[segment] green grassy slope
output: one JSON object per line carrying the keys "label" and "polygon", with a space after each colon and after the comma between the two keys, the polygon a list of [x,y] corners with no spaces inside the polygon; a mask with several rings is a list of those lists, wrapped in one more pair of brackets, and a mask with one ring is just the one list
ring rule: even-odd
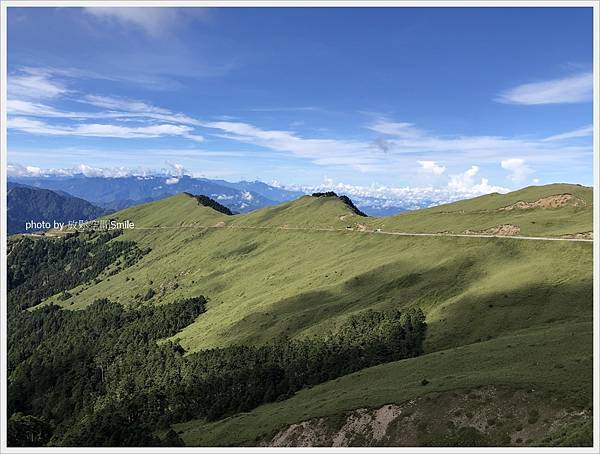
{"label": "green grassy slope", "polygon": [[[592,188],[568,184],[552,184],[554,185],[528,187],[508,194],[492,194],[431,208],[412,211],[395,216],[379,218],[366,218],[356,215],[339,199],[332,197],[317,198],[305,196],[293,201],[272,207],[268,207],[240,216],[228,220],[228,224],[238,226],[337,229],[350,228],[371,230],[379,228],[388,231],[427,233],[447,232],[452,233],[462,233],[468,230],[478,231],[504,224],[511,224],[520,228],[520,234],[528,236],[558,236],[591,231],[591,217],[593,205]],[[527,202],[531,203],[567,193],[572,197],[565,205],[557,208],[514,209],[507,211],[502,209],[519,202]]]}
{"label": "green grassy slope", "polygon": [[[70,308],[80,308],[103,296],[127,304],[152,288],[158,292],[152,303],[168,302],[202,293],[210,298],[209,312],[179,335],[185,348],[190,350],[241,342],[261,343],[280,335],[292,336],[319,333],[350,313],[367,308],[383,308],[419,305],[427,312],[431,328],[427,349],[434,350],[481,339],[551,320],[585,318],[591,309],[592,263],[592,245],[584,243],[532,242],[496,238],[396,237],[352,231],[313,231],[234,229],[158,229],[152,230],[127,230],[124,236],[152,249],[138,264],[95,285],[88,284],[76,290],[77,298],[58,303]],[[319,220],[346,215],[350,211],[339,199],[303,197],[297,201],[235,217],[227,216],[196,203],[190,196],[181,195],[123,211],[111,217],[134,220],[137,227],[192,225],[214,225],[219,222],[281,222],[289,211],[290,220],[307,222],[314,216]],[[591,230],[591,215],[587,227]]]}
{"label": "green grassy slope", "polygon": [[[195,420],[176,425],[175,428],[188,446],[205,446],[250,445],[282,428],[294,423],[316,417],[334,415],[357,408],[373,408],[392,403],[402,403],[431,393],[452,390],[467,390],[491,384],[508,389],[525,389],[547,396],[541,398],[551,402],[550,395],[558,400],[557,404],[569,407],[590,407],[592,392],[592,350],[581,346],[591,346],[593,329],[591,322],[583,323],[564,323],[516,332],[509,336],[429,354],[415,358],[373,367],[302,391],[286,401],[264,405],[250,412],[211,423]],[[420,382],[425,378],[430,382],[425,387]]]}
{"label": "green grassy slope", "polygon": [[153,202],[136,206],[117,212],[105,217],[106,218],[121,220],[132,220],[136,223],[136,227],[175,227],[183,225],[192,225],[196,223],[201,222],[211,225],[224,219],[228,219],[228,216],[213,209],[199,204],[195,198],[185,193],[180,194]]}
{"label": "green grassy slope", "polygon": [[[503,224],[512,224],[520,227],[520,235],[533,236],[559,236],[568,234],[590,232],[593,206],[593,193],[592,188],[568,184],[554,184],[543,186],[534,186],[502,195],[497,193],[427,209],[408,212],[391,218],[380,218],[372,224],[386,230],[433,233],[446,231],[460,234],[466,230],[482,230]],[[516,209],[507,211],[501,209],[519,202],[535,202],[541,199],[569,193],[574,198],[561,208]]]}
{"label": "green grassy slope", "polygon": [[[539,236],[572,234],[592,231],[592,189],[569,185],[533,187],[505,195],[496,194],[387,218],[365,218],[354,215],[342,201],[334,197],[305,198],[242,215],[228,216],[197,204],[196,200],[184,194],[113,214],[111,218],[134,221],[137,227],[121,236],[153,249],[136,264],[98,282],[85,284],[71,291],[74,296],[62,302],[55,297],[47,299],[70,309],[81,309],[102,296],[124,304],[161,304],[192,296],[205,295],[209,300],[208,311],[176,336],[188,351],[239,343],[260,344],[281,336],[297,337],[323,333],[353,313],[363,310],[419,306],[426,312],[429,328],[424,357],[372,368],[302,392],[288,401],[264,406],[248,414],[208,425],[199,420],[182,426],[185,441],[214,444],[228,432],[227,443],[246,443],[285,424],[361,406],[377,406],[389,401],[399,402],[430,391],[494,384],[512,386],[534,385],[561,391],[561,400],[578,393],[583,401],[590,396],[593,243],[518,240],[507,238],[413,237],[383,235],[367,231],[381,226],[387,231],[430,232],[481,230],[500,224],[519,224],[522,234]],[[558,208],[498,210],[519,201],[534,202],[544,197],[569,193],[578,201]],[[148,301],[141,301],[151,287],[157,293]],[[423,375],[432,382],[432,386],[419,386]],[[365,225],[366,232],[357,230],[358,224]],[[293,230],[294,226],[315,230]],[[555,362],[567,367],[554,368]]]}
{"label": "green grassy slope", "polygon": [[267,207],[232,219],[232,225],[283,227],[307,227],[320,229],[337,228],[342,228],[354,222],[365,221],[365,217],[357,215],[343,201],[336,197],[321,197],[303,196],[296,200],[271,207]]}

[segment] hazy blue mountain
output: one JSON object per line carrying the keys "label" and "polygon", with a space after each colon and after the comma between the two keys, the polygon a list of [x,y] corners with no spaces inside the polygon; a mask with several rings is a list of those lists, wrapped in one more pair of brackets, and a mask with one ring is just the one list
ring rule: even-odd
{"label": "hazy blue mountain", "polygon": [[269,185],[263,182],[257,180],[255,181],[250,181],[230,182],[223,180],[209,180],[220,185],[236,189],[242,191],[248,191],[252,193],[257,193],[268,199],[279,203],[289,201],[305,195],[305,193],[298,191],[289,190]]}
{"label": "hazy blue mountain", "polygon": [[[233,182],[186,176],[177,177],[167,176],[132,176],[115,178],[97,177],[87,177],[81,174],[65,177],[54,176],[9,178],[10,180],[31,186],[55,191],[62,191],[84,199],[109,210],[120,210],[131,206],[153,201],[183,192],[207,196],[235,212],[242,213],[296,199],[307,193],[273,186],[260,181],[247,181]],[[433,201],[425,200],[417,202],[408,200],[396,200],[351,194],[345,194],[350,196],[358,208],[369,216],[385,216],[394,215],[404,211],[417,209],[431,205]]]}
{"label": "hazy blue mountain", "polygon": [[241,189],[219,184],[208,179],[185,176],[178,177],[160,176],[132,176],[115,178],[95,177],[87,177],[83,175],[76,175],[67,177],[32,177],[14,178],[10,180],[36,187],[65,192],[85,199],[105,208],[116,210],[137,204],[149,202],[182,192],[186,192],[197,195],[204,195],[213,199],[235,212],[246,212],[278,203],[278,200],[265,197],[260,193],[251,190]]}
{"label": "hazy blue mountain", "polygon": [[107,210],[94,205],[87,201],[64,192],[57,192],[9,182],[7,197],[7,233],[10,234],[41,230],[37,228],[26,230],[26,223],[31,221],[38,222],[66,222],[93,219],[107,213]]}

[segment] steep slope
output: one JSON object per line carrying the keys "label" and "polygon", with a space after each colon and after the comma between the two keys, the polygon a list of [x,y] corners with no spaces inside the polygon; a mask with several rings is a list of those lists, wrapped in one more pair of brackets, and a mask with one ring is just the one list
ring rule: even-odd
{"label": "steep slope", "polygon": [[[457,446],[499,446],[551,445],[561,441],[558,435],[567,427],[567,433],[572,432],[570,425],[586,424],[591,432],[592,351],[581,347],[592,343],[593,330],[591,322],[564,324],[517,332],[513,335],[370,368],[302,391],[286,401],[264,405],[252,411],[215,422],[195,420],[176,425],[176,430],[188,446],[252,446],[257,444],[307,446],[413,446],[422,445],[447,446],[451,435],[461,428],[469,428],[465,435],[472,436],[453,440]],[[573,443],[589,443],[592,439],[583,437]],[[358,417],[355,409],[365,409]]]}
{"label": "steep slope", "polygon": [[8,234],[21,233],[26,232],[26,223],[30,221],[39,222],[44,221],[52,223],[56,221],[63,222],[93,219],[104,214],[107,211],[92,204],[85,200],[75,197],[63,192],[58,193],[48,190],[35,188],[17,184],[9,183],[7,197],[7,228]]}

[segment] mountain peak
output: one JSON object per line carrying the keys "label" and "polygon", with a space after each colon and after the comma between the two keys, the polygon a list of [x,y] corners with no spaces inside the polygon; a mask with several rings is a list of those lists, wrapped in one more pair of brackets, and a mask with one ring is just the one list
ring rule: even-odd
{"label": "mountain peak", "polygon": [[336,194],[336,193],[332,191],[326,192],[316,192],[312,194],[312,197],[320,198],[321,197],[335,197],[342,201],[346,205],[356,214],[363,217],[367,217],[367,214],[359,210],[354,204],[350,198],[344,195],[340,196]]}
{"label": "mountain peak", "polygon": [[186,192],[182,193],[193,198],[197,201],[199,205],[205,206],[213,209],[221,213],[228,215],[234,215],[234,213],[228,208],[207,196],[203,195],[196,195]]}

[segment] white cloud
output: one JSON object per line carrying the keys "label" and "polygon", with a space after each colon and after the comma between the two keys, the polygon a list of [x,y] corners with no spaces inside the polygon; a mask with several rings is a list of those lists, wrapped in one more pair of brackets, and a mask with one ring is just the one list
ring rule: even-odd
{"label": "white cloud", "polygon": [[493,151],[507,150],[540,147],[537,141],[508,138],[499,136],[466,136],[458,135],[446,137],[434,135],[416,127],[411,123],[401,123],[391,122],[384,119],[380,119],[366,127],[370,130],[391,136],[387,141],[390,150],[399,153],[417,153],[443,151],[472,152],[483,153]]}
{"label": "white cloud", "polygon": [[196,136],[191,134],[192,128],[183,125],[163,124],[135,127],[107,124],[94,124],[58,125],[48,123],[23,117],[10,117],[8,123],[8,129],[16,130],[37,135],[73,136],[96,137],[125,138],[154,138],[168,136],[179,136],[197,141],[202,141],[201,136]]}
{"label": "white cloud", "polygon": [[107,108],[113,110],[119,110],[131,112],[157,113],[168,114],[172,113],[169,110],[153,106],[142,101],[124,98],[109,97],[105,96],[93,95],[87,94],[81,100],[81,102],[85,102],[100,107]]}
{"label": "white cloud", "polygon": [[181,164],[168,161],[165,163],[170,167],[170,171],[174,176],[181,177],[185,175],[189,175],[189,173],[185,167]]}
{"label": "white cloud", "polygon": [[366,171],[378,162],[378,158],[374,156],[371,143],[361,141],[349,140],[303,138],[292,132],[283,130],[265,130],[250,124],[239,122],[220,121],[203,123],[204,127],[223,131],[216,136],[245,143],[249,143],[277,151],[291,153],[297,156],[310,159],[318,165],[349,165],[360,171]]}
{"label": "white cloud", "polygon": [[[422,207],[436,205],[496,192],[504,193],[510,191],[506,188],[490,185],[487,179],[483,178],[479,181],[474,180],[479,172],[479,167],[473,166],[463,173],[451,176],[446,186],[435,187],[429,186],[423,187],[405,186],[401,187],[373,184],[369,186],[364,186],[341,183],[335,183],[332,179],[326,178],[322,184],[313,186],[295,185],[283,185],[274,181],[276,187],[300,191],[309,194],[315,192],[333,191],[350,196],[357,203],[382,208],[401,207],[405,209],[414,209]],[[178,163],[166,162],[171,169],[159,171],[144,169],[133,169],[120,167],[112,168],[101,168],[80,164],[70,169],[58,168],[43,169],[31,166],[25,167],[18,164],[8,164],[8,176],[13,177],[69,176],[83,174],[87,176],[113,178],[117,177],[136,176],[140,178],[148,178],[154,176],[165,177],[165,184],[170,185],[178,183],[183,175],[190,175],[183,165]],[[248,201],[252,199],[252,194],[245,192],[242,197]]]}
{"label": "white cloud", "polygon": [[553,135],[543,139],[544,142],[564,140],[567,139],[583,137],[592,136],[594,131],[593,124],[585,127],[559,134]]}
{"label": "white cloud", "polygon": [[[90,94],[72,96],[73,91],[69,90],[53,78],[56,74],[63,74],[58,70],[43,68],[21,68],[17,74],[11,76],[9,83],[9,98],[7,102],[7,111],[10,117],[9,128],[39,135],[71,135],[97,137],[142,138],[162,137],[166,135],[179,136],[198,142],[204,141],[204,137],[196,133],[191,126],[198,126],[200,122],[186,115],[157,107],[143,101]],[[109,110],[89,112],[79,112],[61,110],[45,103],[56,98],[62,100],[75,101],[96,107]],[[113,120],[119,122],[142,122],[149,126],[133,127],[129,125],[88,123],[82,123],[71,125],[57,125],[30,118],[59,118],[82,122],[86,120]],[[165,122],[171,124],[156,124],[159,122]]]}
{"label": "white cloud", "polygon": [[136,175],[144,176],[148,173],[143,170],[138,170],[121,167],[105,168],[99,168],[90,166],[82,163],[71,168],[48,168],[44,169],[33,166],[23,166],[19,164],[7,164],[7,175],[10,177],[32,177],[55,176],[66,176],[83,175],[87,177],[99,177],[112,178]]}
{"label": "white cloud", "polygon": [[50,75],[48,72],[38,68],[22,68],[19,72],[8,75],[7,93],[9,98],[34,99],[48,99],[57,97],[64,94],[68,91],[63,84],[55,80],[51,80]]}
{"label": "white cloud", "polygon": [[[79,101],[102,107],[129,109],[122,111],[84,112],[72,112],[59,110],[45,104],[19,99],[8,99],[7,104],[8,115],[15,116],[50,118],[60,118],[76,120],[96,119],[146,122],[163,121],[183,125],[197,125],[201,123],[185,115],[158,108],[136,100],[121,100],[117,98],[86,96]],[[197,142],[204,142],[204,137],[197,134],[189,134],[184,137]]]}
{"label": "white cloud", "polygon": [[441,175],[445,172],[446,168],[445,166],[441,166],[436,163],[436,161],[426,161],[418,160],[420,161],[416,161],[421,165],[423,171],[427,173],[430,173],[436,176],[440,176]]}
{"label": "white cloud", "polygon": [[518,158],[509,158],[511,159],[501,160],[501,167],[509,172],[509,179],[515,182],[520,182],[525,180],[533,171],[526,163],[524,159]]}
{"label": "white cloud", "polygon": [[74,118],[79,118],[79,117],[64,113],[44,104],[29,101],[21,99],[7,99],[6,108],[8,115],[20,115],[40,117],[51,117]]}
{"label": "white cloud", "polygon": [[176,113],[166,109],[154,106],[143,101],[132,99],[93,95],[85,95],[77,101],[102,108],[110,109],[110,111],[103,114],[107,117],[136,119],[134,118],[145,118],[196,126],[201,125],[201,122],[186,115],[181,113]]}
{"label": "white cloud", "polygon": [[204,142],[204,140],[205,140],[203,136],[192,134],[188,134],[184,136],[184,137],[190,140],[192,140],[196,142]]}
{"label": "white cloud", "polygon": [[479,171],[478,166],[473,166],[462,174],[452,176],[446,186],[436,187],[412,187],[408,186],[400,187],[381,185],[360,186],[342,183],[335,183],[332,179],[326,178],[322,184],[313,186],[293,185],[287,185],[279,186],[287,189],[300,191],[308,194],[316,192],[334,191],[339,194],[348,195],[356,204],[382,208],[401,207],[405,209],[414,209],[427,206],[432,206],[496,192],[503,193],[510,192],[507,188],[491,185],[487,179],[483,178],[478,182],[473,179]]}
{"label": "white cloud", "polygon": [[471,166],[469,169],[462,173],[458,174],[450,175],[450,180],[447,186],[452,189],[460,192],[464,192],[469,188],[473,187],[475,183],[474,183],[473,179],[479,171],[479,166]]}
{"label": "white cloud", "polygon": [[495,101],[502,103],[511,104],[533,105],[548,104],[589,102],[592,100],[593,78],[592,73],[583,73],[574,76],[546,81],[530,83],[518,86],[507,90],[499,94]]}
{"label": "white cloud", "polygon": [[[482,164],[496,163],[516,153],[530,162],[556,162],[591,153],[591,146],[573,145],[566,141],[589,133],[589,127],[544,138],[467,135],[439,135],[420,128],[409,122],[399,122],[379,117],[365,127],[378,135],[366,133],[362,138],[341,139],[322,136],[323,132],[311,136],[308,132],[299,133],[292,130],[266,129],[247,122],[227,120],[206,121],[154,105],[147,101],[95,94],[77,93],[55,82],[56,77],[77,77],[71,73],[53,69],[25,68],[18,74],[39,77],[61,88],[52,95],[45,89],[38,98],[11,97],[8,102],[9,128],[32,134],[45,135],[132,138],[179,137],[202,143],[206,134],[200,135],[202,127],[215,137],[263,148],[262,152],[273,151],[309,160],[315,165],[345,167],[361,172],[406,173],[416,158],[421,164],[422,171],[437,176],[443,175],[445,167],[437,163],[441,161],[451,167],[476,160]],[[65,111],[58,108],[77,101],[82,107],[73,111]],[[245,153],[255,152],[254,148],[242,148]],[[65,102],[59,105],[55,101]]]}

